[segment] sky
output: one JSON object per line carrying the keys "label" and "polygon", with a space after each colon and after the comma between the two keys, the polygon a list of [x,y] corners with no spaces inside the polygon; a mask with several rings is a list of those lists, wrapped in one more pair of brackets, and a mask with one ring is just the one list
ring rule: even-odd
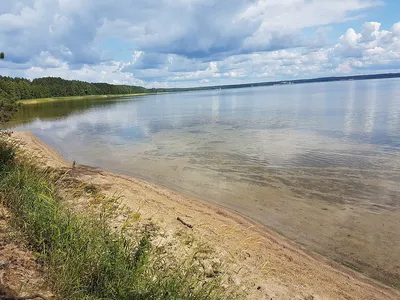
{"label": "sky", "polygon": [[106,82],[116,84],[140,85],[148,87],[184,87],[231,84],[332,76],[400,72],[400,0],[163,0],[3,0],[0,4],[0,51],[5,52],[6,59],[0,62],[0,75],[7,76],[33,78],[51,76],[95,82]]}

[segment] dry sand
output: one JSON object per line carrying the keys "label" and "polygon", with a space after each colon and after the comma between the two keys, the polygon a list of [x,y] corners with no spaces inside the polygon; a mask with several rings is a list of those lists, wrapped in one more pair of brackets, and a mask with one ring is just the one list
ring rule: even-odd
{"label": "dry sand", "polygon": [[[310,252],[256,223],[238,214],[192,197],[187,197],[168,189],[144,181],[94,168],[78,165],[71,172],[78,180],[98,186],[102,192],[109,195],[120,194],[124,205],[132,211],[140,213],[141,220],[150,220],[162,229],[166,236],[186,231],[212,248],[217,260],[229,265],[231,271],[228,283],[239,286],[249,299],[400,299],[400,292],[377,282],[314,253]],[[72,163],[65,161],[62,156],[28,132],[14,132],[13,136],[20,141],[27,152],[38,162],[51,167],[65,169],[72,167]],[[192,226],[192,230],[176,219],[179,218]]]}

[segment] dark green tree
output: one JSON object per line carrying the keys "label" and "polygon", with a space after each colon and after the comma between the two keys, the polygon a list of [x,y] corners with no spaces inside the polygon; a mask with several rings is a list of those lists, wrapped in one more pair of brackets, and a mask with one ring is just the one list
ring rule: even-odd
{"label": "dark green tree", "polygon": [[[1,85],[0,83],[0,125],[10,120],[12,116],[12,114],[16,111],[18,106],[16,102],[14,97],[13,97],[2,88],[6,86],[3,82]],[[0,52],[0,58],[1,60],[5,58],[4,52]]]}
{"label": "dark green tree", "polygon": [[[0,75],[0,124],[9,121],[12,115],[16,110],[18,106],[17,102],[18,100],[39,98],[92,95],[128,94],[145,93],[149,90],[139,86],[117,85],[113,85],[105,83],[92,83],[75,80],[65,80],[61,78],[52,77],[48,77],[31,80],[20,78],[5,77]],[[4,59],[4,53],[0,52],[0,59]]]}
{"label": "dark green tree", "polygon": [[92,83],[75,80],[65,80],[61,78],[49,77],[35,79],[31,81],[23,78],[18,78],[4,77],[0,75],[0,90],[1,90],[16,100],[52,97],[80,96],[89,95],[108,95],[113,94],[117,95],[128,94],[145,93],[149,90],[139,86],[115,85],[104,83]]}

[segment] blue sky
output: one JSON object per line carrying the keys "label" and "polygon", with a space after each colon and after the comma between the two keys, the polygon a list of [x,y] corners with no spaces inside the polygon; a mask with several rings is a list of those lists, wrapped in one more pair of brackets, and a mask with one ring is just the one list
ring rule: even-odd
{"label": "blue sky", "polygon": [[0,62],[0,75],[34,78],[46,76],[58,76],[70,79],[141,85],[148,87],[180,87],[253,82],[287,79],[400,71],[400,1],[396,0],[151,0],[8,0],[0,5],[0,49],[6,53],[6,60]]}

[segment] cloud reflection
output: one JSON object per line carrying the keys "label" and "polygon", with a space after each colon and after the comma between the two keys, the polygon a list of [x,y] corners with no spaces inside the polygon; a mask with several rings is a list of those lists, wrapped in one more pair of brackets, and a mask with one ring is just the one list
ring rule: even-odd
{"label": "cloud reflection", "polygon": [[375,83],[373,82],[368,86],[367,101],[365,108],[365,118],[366,116],[364,127],[365,132],[369,134],[373,133],[375,124],[376,112],[377,91],[377,88]]}
{"label": "cloud reflection", "polygon": [[354,120],[354,110],[355,94],[356,90],[355,89],[356,85],[355,85],[354,81],[351,81],[348,86],[348,91],[346,99],[346,105],[344,123],[344,134],[347,135],[351,133],[352,133],[352,129]]}

